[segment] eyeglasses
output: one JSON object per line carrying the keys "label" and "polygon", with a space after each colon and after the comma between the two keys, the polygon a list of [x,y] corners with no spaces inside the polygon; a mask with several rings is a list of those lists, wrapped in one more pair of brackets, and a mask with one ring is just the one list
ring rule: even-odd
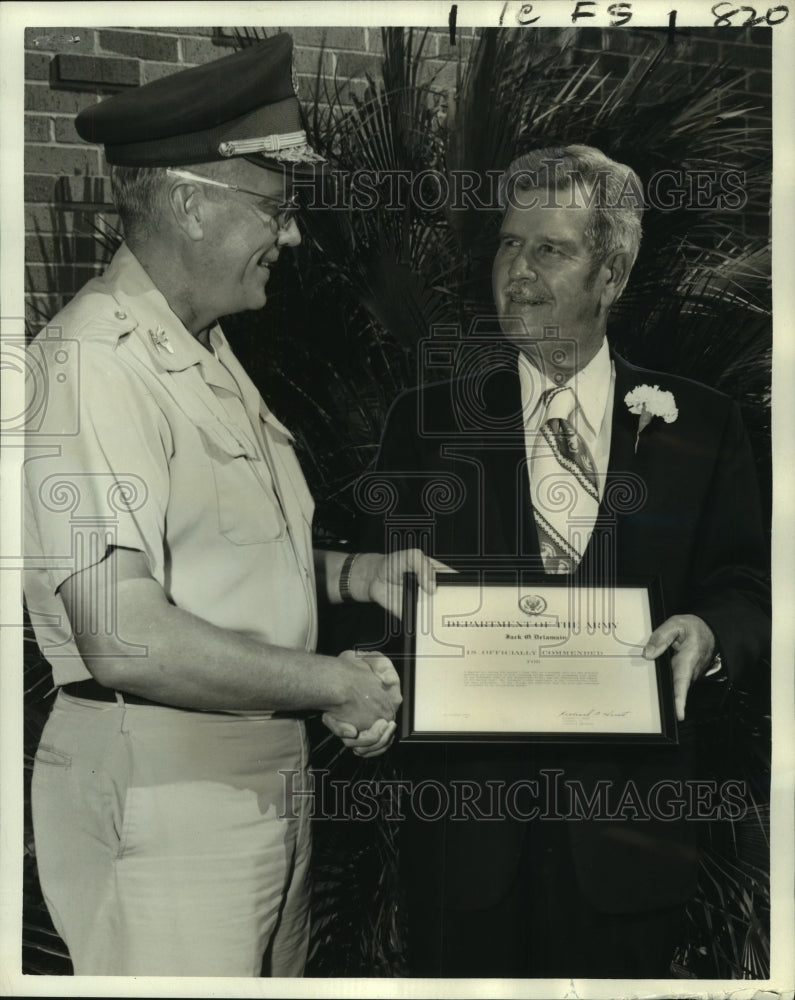
{"label": "eyeglasses", "polygon": [[199,175],[186,170],[168,167],[166,172],[170,175],[210,186],[226,189],[236,193],[252,195],[260,201],[269,203],[274,206],[273,210],[264,212],[275,224],[278,232],[287,229],[291,221],[300,209],[295,195],[282,203],[259,192]]}

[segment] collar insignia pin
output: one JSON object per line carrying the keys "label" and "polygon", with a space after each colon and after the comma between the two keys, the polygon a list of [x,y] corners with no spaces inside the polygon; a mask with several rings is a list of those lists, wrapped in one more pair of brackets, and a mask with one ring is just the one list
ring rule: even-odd
{"label": "collar insignia pin", "polygon": [[156,331],[149,330],[150,337],[154,346],[158,348],[167,350],[170,354],[174,354],[174,350],[170,344],[166,333],[160,325],[158,325]]}

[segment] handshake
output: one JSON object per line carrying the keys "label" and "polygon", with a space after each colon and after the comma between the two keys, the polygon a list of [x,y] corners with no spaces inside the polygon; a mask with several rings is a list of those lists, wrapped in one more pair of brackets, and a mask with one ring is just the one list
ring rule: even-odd
{"label": "handshake", "polygon": [[[322,719],[327,728],[358,755],[364,757],[376,756],[384,752],[392,742],[396,728],[395,715],[402,701],[398,674],[389,659],[374,651],[357,654],[349,650],[337,656],[337,697],[333,705],[326,705]],[[388,554],[368,553],[357,554],[351,563],[348,589],[355,600],[375,602],[395,616],[401,617],[403,577],[406,572],[415,572],[420,587],[431,594],[435,590],[434,573],[449,569],[443,563],[428,557],[420,549],[405,549]],[[330,555],[336,563],[335,578],[341,573],[341,553]]]}
{"label": "handshake", "polygon": [[321,718],[326,727],[360,757],[372,757],[383,753],[392,742],[396,728],[395,715],[402,701],[399,676],[390,660],[377,652],[366,652],[358,655],[349,650],[339,654],[338,660],[345,678],[343,701],[331,711],[326,711]]}

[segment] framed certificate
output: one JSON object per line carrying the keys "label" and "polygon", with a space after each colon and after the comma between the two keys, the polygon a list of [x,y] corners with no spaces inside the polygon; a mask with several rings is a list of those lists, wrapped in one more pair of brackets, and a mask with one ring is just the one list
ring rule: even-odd
{"label": "framed certificate", "polygon": [[658,581],[624,581],[608,586],[589,585],[565,576],[543,576],[518,568],[492,570],[481,568],[436,573],[436,593],[430,594],[419,588],[415,577],[407,573],[404,590],[405,664],[401,739],[409,741],[504,741],[677,743],[677,735],[669,653],[647,661],[641,653],[650,633],[663,618]]}

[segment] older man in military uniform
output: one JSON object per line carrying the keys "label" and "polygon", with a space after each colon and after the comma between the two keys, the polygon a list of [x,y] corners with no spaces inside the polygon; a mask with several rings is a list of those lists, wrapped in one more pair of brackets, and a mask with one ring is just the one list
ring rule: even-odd
{"label": "older man in military uniform", "polygon": [[85,108],[76,121],[82,138],[104,144],[126,240],[102,277],[90,281],[37,338],[32,349],[50,385],[44,418],[31,431],[26,469],[27,603],[40,645],[60,690],[38,750],[33,781],[33,811],[38,865],[45,898],[79,975],[260,975],[264,955],[272,975],[301,975],[307,948],[309,835],[305,796],[285,803],[285,788],[299,789],[308,756],[302,713],[320,709],[329,727],[362,757],[379,754],[391,741],[400,694],[397,676],[386,658],[316,655],[316,579],[329,601],[374,600],[395,608],[405,567],[427,578],[428,564],[416,551],[391,557],[312,551],[312,505],[290,437],[232,354],[217,320],[228,313],[264,307],[271,268],[284,248],[300,243],[287,183],[291,170],[313,170],[320,159],[307,144],[291,79],[292,39],[280,35],[232,55]]}

